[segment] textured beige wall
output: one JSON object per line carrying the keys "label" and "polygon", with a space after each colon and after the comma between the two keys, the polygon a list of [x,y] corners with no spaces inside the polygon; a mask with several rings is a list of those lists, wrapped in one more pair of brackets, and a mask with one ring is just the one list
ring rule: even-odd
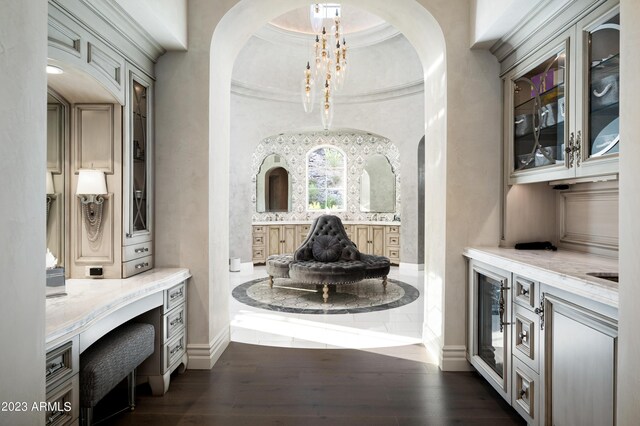
{"label": "textured beige wall", "polygon": [[[465,322],[464,318],[465,266],[461,253],[464,246],[471,244],[498,244],[501,170],[500,117],[500,90],[497,62],[488,52],[469,51],[469,4],[465,1],[433,0],[385,2],[380,0],[350,0],[345,2],[380,15],[401,30],[413,45],[422,61],[427,82],[425,86],[426,164],[426,257],[425,261],[428,310],[426,314],[432,347],[442,355],[443,345],[457,357],[447,368],[464,368]],[[189,292],[190,311],[189,315],[190,345],[205,345],[228,330],[228,293],[229,171],[230,75],[235,56],[248,37],[272,14],[308,4],[301,0],[262,1],[243,0],[221,24],[220,19],[236,1],[219,1],[214,5],[204,0],[194,0],[189,3],[189,52],[167,53],[160,60],[157,67],[157,224],[156,251],[159,266],[179,264],[190,268],[194,275]],[[420,4],[431,13],[444,32],[446,54],[442,55],[442,36]],[[213,27],[216,32],[212,58],[208,56]],[[210,87],[208,75],[210,65],[214,75]]]}
{"label": "textured beige wall", "polygon": [[45,182],[43,177],[46,169],[46,51],[47,5],[45,1],[8,0],[3,2],[0,17],[0,89],[3,101],[0,107],[0,168],[3,174],[3,184],[0,188],[0,238],[2,246],[0,253],[0,311],[3,319],[0,323],[0,337],[3,343],[0,353],[0,402],[28,402],[27,412],[6,411],[0,412],[0,425],[35,425],[44,423],[44,414],[30,410],[32,402],[44,401],[45,395],[44,365],[45,281]]}
{"label": "textured beige wall", "polygon": [[637,330],[640,319],[640,286],[638,282],[640,275],[640,263],[638,259],[640,252],[640,227],[638,219],[640,215],[640,171],[638,167],[640,160],[640,107],[637,102],[640,97],[640,79],[637,74],[640,67],[640,28],[637,24],[640,20],[640,3],[636,0],[621,0],[621,73],[620,77],[622,90],[620,96],[620,132],[622,141],[620,163],[620,255],[619,259],[620,273],[619,337],[618,360],[617,422],[620,426],[637,424],[640,417],[640,366],[638,355],[640,351],[640,335]]}

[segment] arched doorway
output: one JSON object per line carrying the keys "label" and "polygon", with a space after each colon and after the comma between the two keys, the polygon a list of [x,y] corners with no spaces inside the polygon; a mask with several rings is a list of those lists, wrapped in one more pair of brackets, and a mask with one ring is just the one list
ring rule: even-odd
{"label": "arched doorway", "polygon": [[[229,222],[228,205],[229,201],[230,95],[231,77],[234,61],[241,47],[257,29],[272,19],[292,9],[309,4],[300,0],[268,0],[260,2],[241,0],[220,21],[213,34],[210,53],[209,122],[209,207],[209,276],[217,278],[209,281],[209,295],[225,291],[228,287],[228,277],[222,273],[228,266],[229,241],[219,236],[229,234]],[[424,182],[435,198],[446,199],[446,127],[447,117],[446,94],[447,90],[446,57],[446,47],[442,29],[432,14],[416,0],[401,0],[391,3],[384,0],[346,0],[342,2],[366,10],[379,16],[400,30],[417,51],[424,70],[425,130],[429,137],[430,160],[428,165],[429,171]],[[432,203],[427,202],[425,206],[425,223],[432,241],[445,242],[446,227],[438,225],[446,223],[446,202]],[[430,259],[428,249],[425,254],[425,267],[429,267],[429,273],[425,274],[426,286],[432,280],[438,287],[443,285],[447,259],[440,250]],[[439,300],[434,300],[431,304],[434,310],[424,317],[434,319],[434,315],[438,315],[438,319],[432,322],[434,329],[430,331],[441,348],[442,342],[442,326],[444,317],[443,296],[441,291]]]}
{"label": "arched doorway", "polygon": [[276,212],[287,211],[288,207],[288,192],[289,184],[288,173],[283,167],[276,167],[266,172],[265,179],[265,199],[266,203],[265,210],[269,212]]}

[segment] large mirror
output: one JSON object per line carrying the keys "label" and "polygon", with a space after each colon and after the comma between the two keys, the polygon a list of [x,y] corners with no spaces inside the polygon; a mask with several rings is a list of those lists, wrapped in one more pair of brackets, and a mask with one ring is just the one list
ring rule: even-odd
{"label": "large mirror", "polygon": [[368,157],[360,179],[360,212],[375,212],[386,213],[395,212],[396,188],[396,179],[391,165],[386,156],[379,154]]}
{"label": "large mirror", "polygon": [[287,212],[291,211],[291,193],[292,184],[285,159],[281,155],[275,154],[269,154],[263,161],[259,171],[256,177],[256,204],[257,212]]}
{"label": "large mirror", "polygon": [[65,154],[69,129],[68,123],[69,111],[69,105],[63,98],[53,91],[49,89],[47,99],[47,157],[46,180],[46,236],[47,248],[53,257],[49,256],[47,262],[49,268],[55,257],[55,267],[64,267],[65,263]]}

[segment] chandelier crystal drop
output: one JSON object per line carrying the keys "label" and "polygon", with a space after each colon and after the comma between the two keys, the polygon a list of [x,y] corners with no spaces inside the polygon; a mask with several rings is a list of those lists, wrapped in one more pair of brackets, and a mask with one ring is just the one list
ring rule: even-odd
{"label": "chandelier crystal drop", "polygon": [[312,59],[308,61],[304,73],[304,77],[301,82],[301,97],[304,110],[307,114],[313,111],[316,95],[315,80],[326,81],[323,87],[320,83],[321,97],[320,106],[323,129],[328,130],[332,124],[334,113],[333,94],[343,88],[347,70],[347,46],[345,36],[344,38],[340,3],[313,3],[310,7],[309,17],[312,29],[315,34],[313,44]]}
{"label": "chandelier crystal drop", "polygon": [[302,81],[302,101],[305,113],[309,113],[313,111],[315,100],[315,82],[312,76],[312,73],[309,61],[304,73],[304,77]]}
{"label": "chandelier crystal drop", "polygon": [[325,86],[323,91],[322,108],[321,114],[323,129],[328,130],[332,123],[334,112],[334,108],[332,98],[331,90],[329,81],[325,81]]}

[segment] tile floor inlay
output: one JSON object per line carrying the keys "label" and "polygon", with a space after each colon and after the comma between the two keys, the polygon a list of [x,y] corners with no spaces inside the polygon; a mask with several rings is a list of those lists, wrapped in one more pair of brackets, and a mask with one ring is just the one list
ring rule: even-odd
{"label": "tile floor inlay", "polygon": [[408,284],[398,280],[388,279],[387,290],[384,290],[380,279],[368,279],[352,284],[337,285],[336,292],[330,292],[327,303],[323,303],[322,290],[317,290],[315,285],[300,284],[288,279],[275,279],[273,288],[269,287],[268,278],[258,278],[239,285],[233,289],[232,295],[236,300],[247,305],[263,309],[280,312],[310,314],[350,314],[380,311],[395,308],[406,305],[416,300],[420,295],[418,289]]}

